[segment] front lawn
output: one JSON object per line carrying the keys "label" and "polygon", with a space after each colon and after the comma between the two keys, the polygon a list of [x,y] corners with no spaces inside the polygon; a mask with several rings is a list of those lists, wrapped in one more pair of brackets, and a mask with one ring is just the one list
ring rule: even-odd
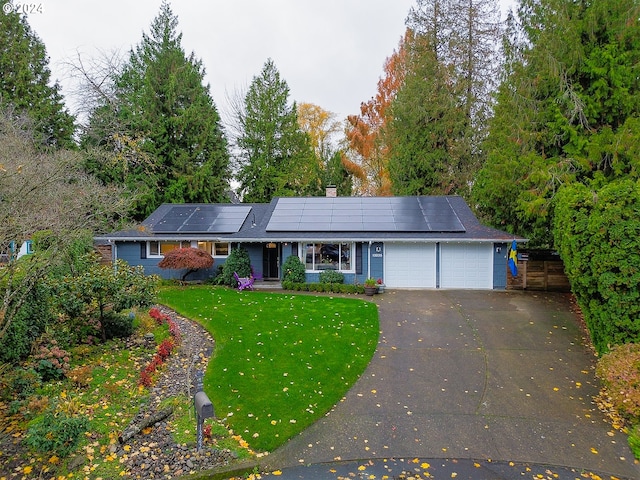
{"label": "front lawn", "polygon": [[159,294],[159,301],[183,315],[201,323],[215,339],[215,350],[204,377],[204,388],[213,403],[217,418],[225,418],[231,428],[245,439],[254,450],[272,451],[319,419],[337,403],[364,371],[376,348],[379,333],[378,312],[375,304],[355,298],[282,294],[253,291],[240,292],[226,288],[202,286],[163,288]]}

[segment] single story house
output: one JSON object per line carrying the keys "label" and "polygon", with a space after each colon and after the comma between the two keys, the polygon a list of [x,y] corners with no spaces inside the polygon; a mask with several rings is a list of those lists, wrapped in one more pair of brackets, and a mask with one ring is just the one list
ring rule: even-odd
{"label": "single story house", "polygon": [[157,274],[165,278],[179,278],[182,272],[159,269],[158,264],[166,251],[182,246],[190,246],[204,249],[214,257],[215,263],[211,270],[198,272],[200,280],[211,277],[233,249],[244,248],[248,251],[256,277],[268,281],[282,279],[281,267],[287,256],[296,255],[306,265],[307,282],[316,282],[322,270],[333,269],[344,273],[346,283],[363,283],[367,277],[379,278],[390,288],[505,289],[507,284],[507,254],[512,240],[525,241],[508,233],[481,225],[463,198],[456,196],[376,197],[327,197],[275,197],[270,203],[234,204],[163,204],[136,229],[116,232],[95,239],[111,246],[112,259],[123,259],[131,265],[142,265],[148,274]]}

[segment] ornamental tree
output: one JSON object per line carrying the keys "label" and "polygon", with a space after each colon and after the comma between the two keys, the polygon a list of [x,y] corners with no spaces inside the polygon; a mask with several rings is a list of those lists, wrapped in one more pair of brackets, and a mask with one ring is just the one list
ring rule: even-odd
{"label": "ornamental tree", "polygon": [[[38,283],[46,277],[51,270],[58,267],[67,269],[71,265],[69,253],[89,232],[94,233],[109,231],[118,226],[128,208],[128,203],[122,198],[120,189],[104,186],[82,171],[79,152],[57,149],[47,151],[40,149],[39,134],[27,116],[12,108],[0,111],[0,253],[6,261],[0,269],[0,339],[7,333],[13,320],[24,306],[29,302]],[[12,253],[19,251],[21,243],[29,239],[34,240],[35,255],[19,259]]]}
{"label": "ornamental tree", "polygon": [[180,248],[172,250],[164,254],[164,258],[157,265],[163,269],[174,269],[179,270],[186,269],[185,273],[181,276],[181,281],[185,281],[186,277],[190,274],[198,270],[211,268],[214,264],[214,259],[209,253],[201,249],[190,247],[185,248]]}
{"label": "ornamental tree", "polygon": [[122,260],[118,260],[113,264],[101,264],[95,260],[92,266],[80,275],[69,275],[52,281],[50,286],[54,293],[55,305],[69,320],[79,330],[95,324],[103,342],[111,338],[129,336],[133,330],[133,318],[124,311],[136,307],[145,307],[151,305],[155,298],[157,277],[145,275],[142,266],[132,267]]}

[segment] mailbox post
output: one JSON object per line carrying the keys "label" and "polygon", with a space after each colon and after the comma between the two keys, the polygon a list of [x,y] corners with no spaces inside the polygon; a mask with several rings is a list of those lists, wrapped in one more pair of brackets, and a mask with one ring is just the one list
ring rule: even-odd
{"label": "mailbox post", "polygon": [[195,394],[194,403],[196,412],[197,428],[197,449],[199,452],[202,448],[203,442],[203,427],[204,419],[209,418],[214,416],[214,411],[212,403],[204,391],[200,391]]}

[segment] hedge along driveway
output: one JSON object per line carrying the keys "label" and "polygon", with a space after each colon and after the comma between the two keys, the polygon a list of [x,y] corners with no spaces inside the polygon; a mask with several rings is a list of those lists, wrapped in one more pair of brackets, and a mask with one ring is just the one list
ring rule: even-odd
{"label": "hedge along driveway", "polygon": [[375,304],[355,298],[285,294],[250,291],[239,292],[223,287],[192,286],[162,289],[158,300],[183,315],[202,324],[215,339],[216,347],[204,377],[204,389],[212,401],[218,418],[226,418],[230,427],[244,438],[254,450],[271,451],[302,431],[330,410],[341,399],[366,368],[376,348],[379,332],[378,310]]}

